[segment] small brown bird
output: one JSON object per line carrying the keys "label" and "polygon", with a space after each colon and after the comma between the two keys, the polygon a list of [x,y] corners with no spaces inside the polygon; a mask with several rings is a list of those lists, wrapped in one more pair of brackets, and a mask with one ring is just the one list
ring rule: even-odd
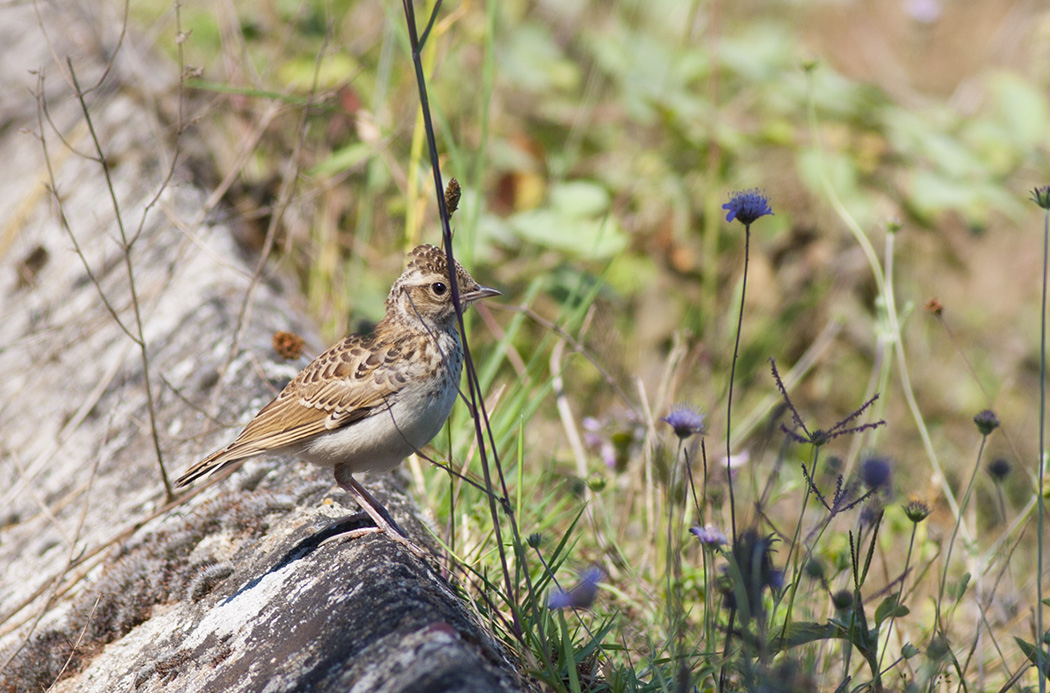
{"label": "small brown bird", "polygon": [[[370,335],[349,335],[312,361],[247,425],[234,442],[192,466],[175,484],[183,488],[195,479],[251,457],[266,453],[291,453],[320,466],[333,467],[336,481],[371,516],[377,527],[355,531],[355,535],[381,531],[402,544],[412,545],[388,516],[383,506],[352,477],[356,472],[392,470],[408,455],[426,446],[445,424],[458,393],[463,358],[445,253],[432,245],[420,245],[409,253],[407,267],[394,284],[386,300],[385,315]],[[480,285],[456,262],[455,273],[461,304],[465,308],[484,298],[500,295],[500,291]]]}

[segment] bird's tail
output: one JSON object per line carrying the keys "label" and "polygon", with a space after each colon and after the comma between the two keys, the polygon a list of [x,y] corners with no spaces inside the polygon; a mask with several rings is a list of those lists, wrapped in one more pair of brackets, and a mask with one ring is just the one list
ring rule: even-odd
{"label": "bird's tail", "polygon": [[235,443],[215,452],[192,466],[180,477],[175,482],[176,487],[181,488],[206,475],[214,473],[227,466],[258,454],[256,451],[245,451],[242,446],[238,450]]}

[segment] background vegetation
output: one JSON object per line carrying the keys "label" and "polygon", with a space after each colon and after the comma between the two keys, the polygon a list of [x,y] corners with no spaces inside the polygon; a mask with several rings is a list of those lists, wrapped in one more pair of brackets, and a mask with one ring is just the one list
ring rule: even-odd
{"label": "background vegetation", "polygon": [[[768,3],[490,0],[444,4],[422,53],[444,176],[459,179],[465,196],[453,220],[456,256],[484,283],[500,287],[506,301],[477,310],[470,335],[520,538],[502,527],[510,558],[500,563],[486,497],[458,479],[412,461],[408,470],[457,562],[452,574],[537,677],[554,689],[790,690],[880,688],[989,690],[1037,686],[1024,643],[1038,642],[1036,582],[1041,210],[1026,201],[1031,189],[1048,181],[1050,13],[1033,2]],[[206,139],[234,214],[255,222],[248,246],[276,244],[275,269],[299,275],[310,311],[332,339],[377,319],[405,248],[441,240],[404,15],[394,3],[264,1],[237,5],[132,3],[132,18],[165,51],[183,50],[189,94],[184,148]],[[750,554],[687,532],[706,524],[732,538],[726,470],[727,405],[742,287],[745,232],[722,209],[733,191],[757,187],[776,213],[754,223],[730,425],[737,529],[754,529]],[[435,444],[437,455],[474,478],[482,475],[465,407]],[[780,426],[802,435],[769,370],[774,358],[791,402],[810,432],[833,427],[878,393],[872,406],[844,427],[886,422],[817,446],[798,442]],[[664,418],[681,402],[705,414],[706,436],[677,437]],[[589,609],[547,610],[549,596],[578,582],[568,601],[580,604],[597,577],[599,594]],[[972,423],[975,413],[992,409],[1003,427],[985,436]],[[903,509],[914,500],[931,515],[915,523]],[[873,482],[871,458],[884,462],[887,478]],[[290,182],[290,204],[275,207]]]}

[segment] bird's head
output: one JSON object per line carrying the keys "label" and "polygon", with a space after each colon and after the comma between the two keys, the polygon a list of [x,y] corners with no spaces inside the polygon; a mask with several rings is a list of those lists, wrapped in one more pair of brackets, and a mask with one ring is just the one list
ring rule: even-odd
{"label": "bird's head", "polygon": [[[443,251],[433,245],[420,245],[409,252],[407,266],[392,288],[386,302],[387,318],[396,320],[410,327],[442,330],[451,327],[455,315],[446,257]],[[465,308],[484,298],[500,295],[499,291],[480,284],[456,261],[455,273],[461,305]]]}

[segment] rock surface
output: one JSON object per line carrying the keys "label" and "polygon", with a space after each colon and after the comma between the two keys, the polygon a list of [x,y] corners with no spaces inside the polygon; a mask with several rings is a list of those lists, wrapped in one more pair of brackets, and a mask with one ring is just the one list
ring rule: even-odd
{"label": "rock surface", "polygon": [[[236,244],[233,229],[208,207],[209,192],[181,160],[173,166],[175,136],[155,105],[172,97],[178,69],[155,59],[128,35],[120,44],[121,8],[91,2],[5,5],[0,14],[0,231],[0,472],[5,480],[0,510],[0,690],[117,691],[472,691],[519,690],[523,684],[503,651],[436,569],[382,536],[324,539],[326,524],[355,510],[326,473],[287,458],[254,459],[222,481],[167,502],[156,447],[170,478],[225,441],[307,361],[281,362],[270,346],[275,330],[295,331],[318,353],[317,333],[297,315],[294,291],[270,268],[253,282],[256,257]],[[362,479],[419,542],[426,534],[394,476]],[[66,55],[83,90],[88,111],[112,179],[114,204],[87,120],[73,89]],[[158,430],[154,444],[138,327],[140,319]]]}

